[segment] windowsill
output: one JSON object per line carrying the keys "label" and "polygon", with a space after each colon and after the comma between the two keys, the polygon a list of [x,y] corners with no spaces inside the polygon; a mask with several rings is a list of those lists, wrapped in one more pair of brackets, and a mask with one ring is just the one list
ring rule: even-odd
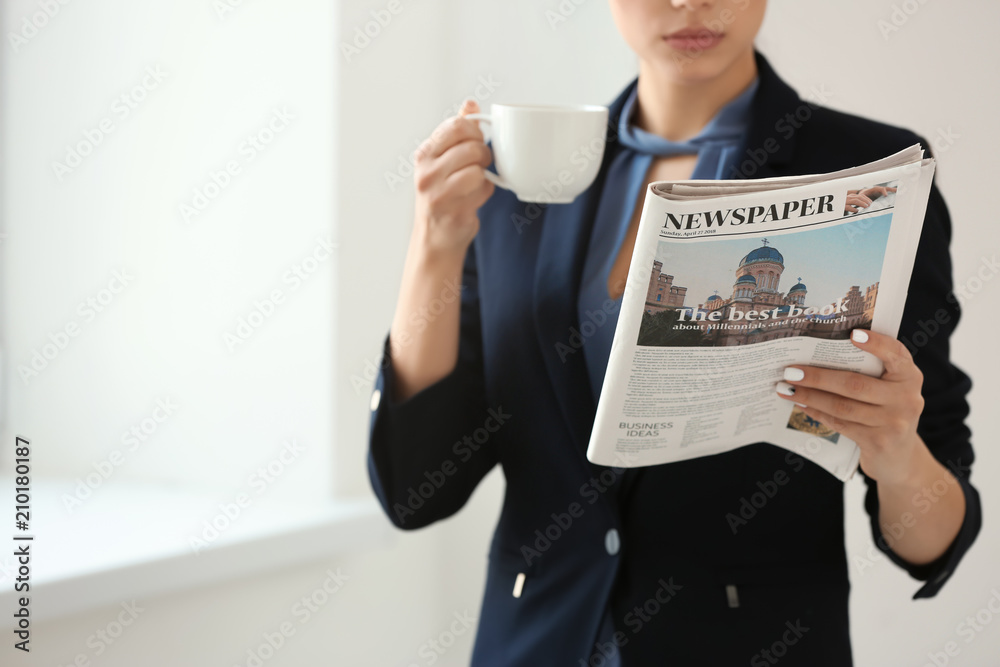
{"label": "windowsill", "polygon": [[[33,479],[30,530],[23,534],[35,536],[33,542],[11,540],[13,530],[1,539],[12,545],[0,559],[0,609],[14,609],[16,599],[26,594],[14,591],[16,568],[13,552],[17,545],[31,544],[30,603],[33,620],[44,620],[82,612],[95,608],[219,582],[322,559],[346,552],[388,543],[393,532],[374,498],[329,501],[322,505],[268,503],[266,498],[254,499],[216,539],[196,553],[189,540],[201,536],[205,521],[222,514],[218,498],[180,491],[175,487],[117,480],[102,486],[71,515],[62,504],[61,496],[72,490],[75,481],[37,478]],[[0,479],[3,498],[13,499],[13,477],[4,474]]]}

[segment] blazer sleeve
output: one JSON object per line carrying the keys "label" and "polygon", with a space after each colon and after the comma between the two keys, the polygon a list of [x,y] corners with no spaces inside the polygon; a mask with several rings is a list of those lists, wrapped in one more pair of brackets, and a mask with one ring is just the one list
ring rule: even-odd
{"label": "blazer sleeve", "polygon": [[[486,406],[484,382],[481,327],[475,244],[469,245],[464,262],[461,287],[459,355],[455,368],[446,376],[401,402],[393,401],[395,379],[390,349],[390,333],[384,338],[382,357],[372,394],[367,464],[370,481],[381,506],[393,524],[402,529],[417,529],[452,515],[463,506],[479,482],[498,461],[496,437],[490,437],[498,416]],[[446,288],[441,298],[446,299],[455,292]]]}
{"label": "blazer sleeve", "polygon": [[[934,456],[957,477],[958,486],[949,483],[946,491],[938,487],[937,492],[965,494],[966,513],[958,534],[945,553],[931,563],[916,565],[902,559],[891,548],[892,535],[884,536],[878,521],[879,507],[876,481],[861,473],[867,485],[865,507],[869,515],[875,544],[891,561],[908,572],[913,578],[926,583],[913,594],[914,599],[934,596],[953,573],[980,531],[982,510],[979,494],[970,482],[971,468],[974,458],[970,431],[965,422],[969,409],[966,396],[971,387],[971,379],[950,361],[950,337],[960,319],[960,303],[953,290],[950,252],[951,224],[947,207],[937,186],[933,183],[916,256],[898,337],[909,349],[924,376],[922,391],[925,407],[918,424],[918,433]],[[930,489],[927,496],[915,503],[913,513],[917,520],[936,498],[936,490]],[[928,143],[919,137],[925,149]]]}

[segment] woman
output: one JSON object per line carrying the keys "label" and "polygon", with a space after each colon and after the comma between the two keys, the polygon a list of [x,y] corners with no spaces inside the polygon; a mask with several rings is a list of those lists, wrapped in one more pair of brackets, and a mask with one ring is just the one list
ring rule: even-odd
{"label": "woman", "polygon": [[[767,665],[851,665],[847,609],[849,585],[844,545],[842,483],[810,462],[766,442],[670,465],[625,469],[591,465],[585,454],[647,182],[666,179],[776,176],[826,172],[868,162],[923,140],[911,132],[802,102],[752,46],[764,14],[765,0],[610,0],[617,27],[639,58],[639,74],[610,105],[608,142],[596,182],[570,205],[528,206],[484,179],[492,157],[476,124],[461,116],[478,110],[473,102],[440,126],[416,153],[416,214],[399,297],[372,400],[369,471],[374,490],[395,526],[419,528],[457,512],[492,465],[501,463],[507,483],[503,510],[493,539],[473,665]],[[881,551],[924,584],[914,597],[935,595],[977,535],[981,521],[978,492],[967,481],[973,453],[964,421],[969,380],[948,359],[948,340],[960,313],[951,292],[950,222],[941,194],[933,188],[899,336],[908,341],[924,322],[939,322],[939,332],[913,353],[898,341],[875,333],[854,343],[887,362],[880,379],[801,366],[785,374],[810,417],[858,441],[873,535]],[[608,316],[575,354],[560,353],[581,321],[600,310]],[[766,490],[767,504],[740,512],[747,497]]]}

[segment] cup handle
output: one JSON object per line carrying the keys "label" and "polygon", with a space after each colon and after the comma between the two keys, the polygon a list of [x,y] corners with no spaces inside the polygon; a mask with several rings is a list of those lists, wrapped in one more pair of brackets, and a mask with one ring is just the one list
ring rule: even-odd
{"label": "cup handle", "polygon": [[[484,168],[484,174],[487,179],[496,185],[507,190],[512,190],[511,186],[504,181],[500,176]],[[483,122],[488,124],[492,127],[492,119],[490,114],[478,113],[465,115],[464,118],[471,120]]]}

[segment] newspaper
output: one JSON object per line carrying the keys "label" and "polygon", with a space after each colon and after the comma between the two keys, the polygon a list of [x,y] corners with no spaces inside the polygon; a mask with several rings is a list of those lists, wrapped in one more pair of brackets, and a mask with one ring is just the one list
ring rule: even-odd
{"label": "newspaper", "polygon": [[804,364],[881,376],[882,361],[852,345],[849,335],[855,327],[897,336],[934,171],[934,162],[916,145],[879,161],[830,174],[753,180],[652,182],[648,186],[587,455],[596,464],[630,467],[661,464],[721,453],[756,442],[768,442],[803,455],[845,482],[856,473],[860,452],[855,442],[808,417],[796,404],[779,397],[774,389],[787,365]]}

